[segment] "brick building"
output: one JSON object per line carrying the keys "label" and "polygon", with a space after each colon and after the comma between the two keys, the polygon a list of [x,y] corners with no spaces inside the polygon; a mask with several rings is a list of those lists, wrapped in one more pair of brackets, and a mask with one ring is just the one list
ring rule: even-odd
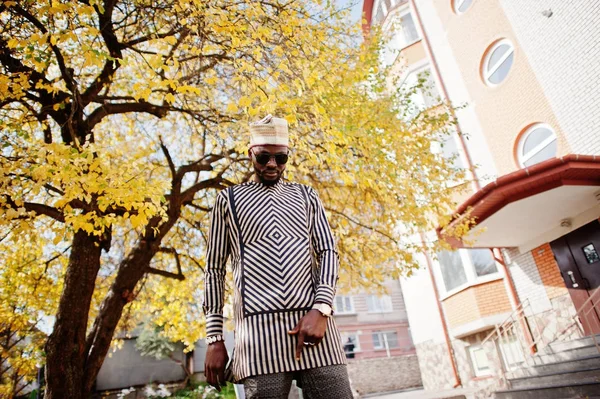
{"label": "brick building", "polygon": [[[600,332],[600,223],[600,89],[600,50],[600,1],[442,0],[364,0],[363,10],[368,25],[380,25],[393,39],[381,59],[398,74],[403,85],[411,86],[420,78],[425,78],[432,89],[416,95],[415,101],[427,109],[441,99],[462,106],[455,111],[458,123],[456,135],[443,144],[445,153],[458,155],[457,164],[471,171],[466,182],[457,182],[467,190],[456,202],[457,219],[474,216],[476,223],[463,241],[452,240],[454,251],[417,255],[423,268],[410,278],[401,281],[408,317],[425,388],[482,387],[498,384],[498,378],[525,364],[531,356],[558,341],[569,341]],[[426,240],[435,240],[444,230],[423,233]],[[493,332],[504,331],[503,338]]]}
{"label": "brick building", "polygon": [[390,280],[385,283],[387,293],[380,295],[362,293],[351,295],[336,295],[334,305],[334,315],[344,344],[350,339],[354,347],[352,353],[355,359],[379,358],[413,354],[415,351],[410,334],[407,315],[401,288],[400,281]]}

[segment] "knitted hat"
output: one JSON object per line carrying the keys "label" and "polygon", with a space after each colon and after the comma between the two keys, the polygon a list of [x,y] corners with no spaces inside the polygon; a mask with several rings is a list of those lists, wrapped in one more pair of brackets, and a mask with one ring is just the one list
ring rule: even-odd
{"label": "knitted hat", "polygon": [[281,118],[276,118],[269,114],[264,118],[259,121],[251,123],[249,127],[250,131],[250,148],[262,145],[268,145],[289,146],[288,124],[286,120]]}

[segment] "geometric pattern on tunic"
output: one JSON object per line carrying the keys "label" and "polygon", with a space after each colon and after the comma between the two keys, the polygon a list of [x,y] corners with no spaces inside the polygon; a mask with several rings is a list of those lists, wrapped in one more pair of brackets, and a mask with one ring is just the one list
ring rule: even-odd
{"label": "geometric pattern on tunic", "polygon": [[264,196],[245,196],[243,201],[237,201],[234,190],[229,192],[233,199],[231,206],[237,217],[237,224],[240,228],[243,248],[242,271],[242,294],[244,310],[244,316],[263,313],[307,309],[311,307],[314,301],[313,270],[309,235],[307,233],[307,200],[300,185],[295,185],[296,192],[287,192],[283,202],[276,191],[269,191]]}

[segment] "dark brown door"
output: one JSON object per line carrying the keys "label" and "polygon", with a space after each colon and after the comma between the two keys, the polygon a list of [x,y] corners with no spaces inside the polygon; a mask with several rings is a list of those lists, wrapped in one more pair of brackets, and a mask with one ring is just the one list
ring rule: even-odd
{"label": "dark brown door", "polygon": [[[552,242],[551,246],[567,288],[577,310],[582,310],[580,318],[586,334],[600,334],[600,298],[595,299],[595,304],[588,300],[592,294],[600,285],[600,225],[599,221],[594,221]],[[583,308],[587,300],[587,305]]]}

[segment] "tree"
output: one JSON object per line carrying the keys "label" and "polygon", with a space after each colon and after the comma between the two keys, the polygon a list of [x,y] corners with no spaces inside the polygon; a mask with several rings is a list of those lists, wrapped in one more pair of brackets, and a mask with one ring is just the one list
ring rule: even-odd
{"label": "tree", "polygon": [[[432,141],[441,141],[453,126],[443,105],[405,121],[398,116],[410,103],[410,95],[390,89],[387,70],[378,67],[380,40],[359,44],[360,28],[347,25],[344,13],[328,2],[303,0],[44,0],[5,1],[0,4],[0,223],[2,248],[24,252],[28,263],[19,265],[13,253],[2,251],[2,278],[15,278],[15,285],[0,288],[4,297],[19,298],[15,305],[30,311],[36,328],[53,315],[52,331],[45,344],[46,398],[88,398],[117,328],[129,329],[149,315],[171,340],[184,342],[189,348],[203,334],[199,303],[208,212],[218,190],[248,179],[252,172],[246,154],[246,123],[269,112],[285,116],[292,126],[294,151],[287,178],[313,185],[322,196],[338,240],[343,263],[342,285],[371,285],[416,266],[410,241],[400,240],[398,225],[406,236],[428,227],[451,207],[451,192],[446,182],[461,177],[440,154],[430,151]],[[44,281],[45,293],[30,304],[25,292],[37,292],[36,281]],[[10,321],[11,305],[0,305],[2,328]],[[21,325],[15,336],[24,337],[35,329]],[[15,369],[16,363],[3,352],[2,362]]]}

